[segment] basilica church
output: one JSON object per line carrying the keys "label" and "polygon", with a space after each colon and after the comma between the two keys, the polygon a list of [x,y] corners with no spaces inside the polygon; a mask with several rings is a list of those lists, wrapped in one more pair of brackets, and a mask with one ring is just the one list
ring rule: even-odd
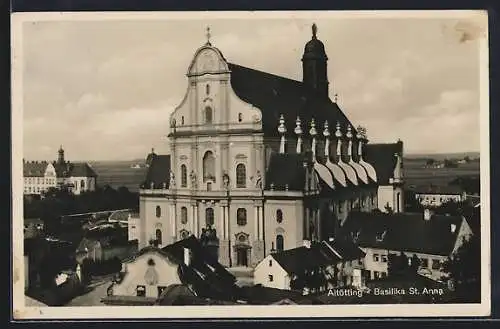
{"label": "basilica church", "polygon": [[352,210],[370,212],[375,210],[397,212],[403,212],[403,145],[401,141],[383,144],[369,144],[366,129],[352,124],[329,93],[330,85],[327,73],[327,56],[324,45],[318,38],[316,25],[312,25],[312,38],[305,45],[302,61],[302,82],[249,68],[228,61],[220,50],[213,45],[208,34],[207,42],[196,50],[187,71],[188,86],[185,95],[170,117],[169,154],[160,155],[152,151],[147,158],[148,171],[140,190],[140,219],[138,225],[139,247],[145,247],[153,240],[162,247],[194,234],[202,240],[208,236],[217,241],[219,262],[226,266],[254,266],[271,252],[295,248],[307,242],[324,240],[334,236]]}

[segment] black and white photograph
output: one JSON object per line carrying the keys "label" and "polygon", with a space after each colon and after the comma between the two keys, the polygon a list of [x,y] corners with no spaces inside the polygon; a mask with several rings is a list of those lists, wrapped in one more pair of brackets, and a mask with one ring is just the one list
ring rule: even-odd
{"label": "black and white photograph", "polygon": [[12,13],[12,84],[13,306],[15,319],[207,318],[485,316],[490,314],[490,254],[488,16],[484,11],[142,12]]}

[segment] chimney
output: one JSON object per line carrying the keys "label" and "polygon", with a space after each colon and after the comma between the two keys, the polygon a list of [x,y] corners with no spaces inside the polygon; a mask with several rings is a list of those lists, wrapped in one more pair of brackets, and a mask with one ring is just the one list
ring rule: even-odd
{"label": "chimney", "polygon": [[456,224],[451,224],[450,227],[451,233],[455,233],[457,227]]}
{"label": "chimney", "polygon": [[432,211],[429,209],[424,209],[424,220],[426,220],[427,221],[431,219],[432,215]]}
{"label": "chimney", "polygon": [[303,240],[303,246],[309,249],[311,248],[311,240]]}
{"label": "chimney", "polygon": [[191,250],[188,248],[184,248],[184,264],[189,267],[191,264]]}

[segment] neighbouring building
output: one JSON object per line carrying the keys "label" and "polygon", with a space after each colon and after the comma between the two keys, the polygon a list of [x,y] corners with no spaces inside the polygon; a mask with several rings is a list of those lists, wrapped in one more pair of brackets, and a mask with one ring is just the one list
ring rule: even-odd
{"label": "neighbouring building", "polygon": [[74,162],[66,161],[64,157],[64,151],[61,146],[58,152],[58,157],[57,161],[50,162],[44,161],[27,161],[23,160],[24,190],[24,195],[41,195],[50,188],[59,188],[64,187],[73,193],[77,195],[85,191],[95,191],[96,185],[97,175],[88,163]]}
{"label": "neighbouring building", "polygon": [[307,241],[304,246],[272,253],[267,256],[254,268],[254,283],[267,287],[288,290],[309,291],[314,288],[323,290],[339,286],[353,286],[360,287],[364,285],[362,273],[364,252],[348,240],[330,240],[311,244]]}
{"label": "neighbouring building", "polygon": [[379,208],[383,211],[403,211],[403,143],[369,144],[365,128],[355,128],[340,108],[336,96],[332,100],[328,94],[332,87],[327,75],[327,58],[324,45],[317,37],[317,30],[314,24],[312,38],[306,43],[302,59],[303,81],[298,81],[228,62],[220,51],[209,40],[196,51],[187,71],[188,87],[184,98],[170,116],[169,154],[161,156],[151,151],[146,160],[148,170],[140,191],[140,219],[132,236],[137,237],[141,248],[147,246],[149,241],[160,238],[163,246],[192,235],[199,237],[203,228],[209,227],[217,231],[219,262],[225,266],[255,266],[274,250],[280,251],[300,247],[304,240],[315,241],[327,240],[354,209],[369,211]]}
{"label": "neighbouring building", "polygon": [[436,215],[427,210],[422,213],[396,213],[392,214],[352,212],[342,227],[342,232],[347,236],[351,236],[352,240],[365,252],[364,269],[369,272],[369,278],[373,280],[386,277],[388,273],[388,263],[389,255],[403,253],[410,259],[415,255],[420,259],[420,265],[418,273],[435,280],[440,280],[445,274],[442,270],[442,264],[460,247],[464,240],[469,238],[473,232],[464,216]]}
{"label": "neighbouring building", "polygon": [[464,190],[460,186],[454,185],[436,185],[432,184],[430,185],[420,186],[416,186],[408,190],[414,193],[416,201],[420,204],[424,206],[431,207],[438,207],[448,202],[460,202],[465,201],[467,196]]}
{"label": "neighbouring building", "polygon": [[140,218],[139,213],[131,212],[133,213],[129,213],[128,218],[128,237],[129,241],[131,241],[135,240],[139,241],[139,230]]}
{"label": "neighbouring building", "polygon": [[127,228],[120,227],[118,223],[97,226],[87,231],[85,235],[80,242],[76,251],[76,257],[79,263],[86,259],[97,262],[107,261],[116,258],[120,260],[126,259],[138,251],[137,241],[129,241],[127,238]]}
{"label": "neighbouring building", "polygon": [[236,278],[219,263],[206,255],[201,243],[193,235],[187,238],[162,248],[158,248],[154,246],[149,246],[142,249],[132,257],[123,261],[122,270],[117,279],[108,289],[108,296],[102,300],[109,305],[153,305],[166,289],[174,285],[184,285],[196,296],[226,301],[235,300],[237,296]]}

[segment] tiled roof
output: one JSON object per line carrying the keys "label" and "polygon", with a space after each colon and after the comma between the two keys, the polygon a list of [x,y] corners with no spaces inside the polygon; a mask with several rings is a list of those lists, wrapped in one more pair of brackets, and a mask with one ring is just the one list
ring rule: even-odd
{"label": "tiled roof", "polygon": [[418,185],[414,187],[409,188],[409,190],[419,194],[431,194],[452,195],[460,195],[463,193],[463,189],[459,186],[455,185],[437,185],[432,184],[428,185]]}
{"label": "tiled roof", "polygon": [[365,160],[373,166],[376,171],[377,175],[378,183],[382,185],[389,185],[389,179],[393,177],[395,168],[397,161],[395,154],[399,154],[402,155],[403,149],[403,143],[400,141],[396,143],[376,144],[367,144],[364,149],[365,151]]}
{"label": "tiled roof", "polygon": [[53,164],[55,168],[57,177],[97,177],[96,172],[92,169],[88,163],[83,163],[77,162],[73,163],[68,161],[69,162],[62,163],[54,162]]}
{"label": "tiled roof", "polygon": [[[419,213],[397,213],[393,214],[377,213],[369,213],[353,211],[349,215],[341,228],[341,232],[345,235],[354,237],[356,243],[361,247],[366,247],[399,251],[416,252],[429,254],[446,256],[452,253],[459,232],[464,218],[460,216],[434,215],[428,220],[425,220],[423,214]],[[456,229],[452,232],[452,224]]]}
{"label": "tiled roof", "polygon": [[342,260],[347,260],[358,259],[364,257],[364,253],[355,246],[351,245],[346,241],[344,242],[338,241],[330,244],[325,241],[318,243],[314,243],[308,248],[304,246],[275,253],[271,255],[287,273],[300,273],[308,269],[314,269],[323,266],[334,264]]}
{"label": "tiled roof", "polygon": [[300,154],[286,154],[272,153],[269,164],[267,169],[265,183],[266,181],[266,189],[270,189],[271,182],[276,189],[284,189],[287,183],[289,190],[303,190],[305,182],[305,170],[303,166],[303,162],[304,156]]}
{"label": "tiled roof", "polygon": [[48,163],[44,161],[40,162],[36,161],[36,162],[31,161],[29,162],[24,162],[23,165],[23,176],[26,177],[44,177],[45,171],[47,167]]}
{"label": "tiled roof", "polygon": [[166,183],[166,188],[168,188],[170,183],[170,165],[171,167],[170,159],[170,155],[156,155],[152,160],[147,172],[146,177],[143,183],[144,188],[150,188],[152,183],[154,183],[154,188],[162,188],[164,183]]}
{"label": "tiled roof", "polygon": [[303,129],[306,130],[313,116],[316,123],[322,125],[326,119],[331,124],[339,122],[344,130],[350,122],[339,107],[328,98],[320,97],[304,86],[302,82],[260,71],[235,64],[228,63],[231,74],[231,85],[237,96],[244,101],[260,109],[262,113],[262,119],[263,131],[265,136],[278,136],[277,127],[280,115],[283,114],[288,133],[292,135],[295,127],[295,120],[299,115],[303,125]]}

